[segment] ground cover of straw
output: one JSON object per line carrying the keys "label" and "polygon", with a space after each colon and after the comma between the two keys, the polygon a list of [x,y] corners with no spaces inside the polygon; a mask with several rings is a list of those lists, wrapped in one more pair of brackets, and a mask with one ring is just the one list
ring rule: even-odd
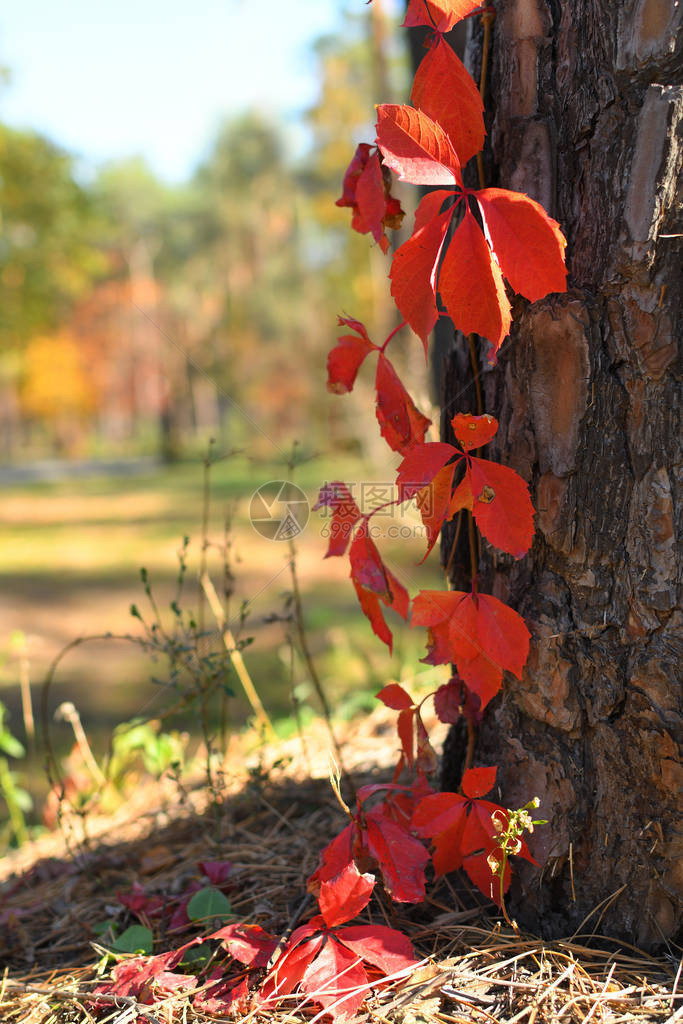
{"label": "ground cover of straw", "polygon": [[[222,803],[219,818],[207,806],[207,792],[200,776],[180,790],[172,783],[143,785],[114,816],[85,820],[86,838],[80,820],[64,821],[63,833],[50,836],[6,859],[0,868],[0,1016],[1,1024],[119,1024],[185,1022],[192,1024],[220,1019],[193,1010],[187,993],[147,1007],[121,997],[111,999],[111,1008],[94,1010],[89,993],[107,974],[97,976],[102,957],[94,928],[109,916],[117,894],[138,881],[150,892],[177,894],[197,872],[197,861],[220,857],[232,861],[235,884],[231,900],[235,914],[281,936],[300,912],[299,923],[315,910],[314,900],[301,908],[305,877],[315,868],[320,848],[344,825],[344,815],[329,785],[329,739],[323,723],[314,723],[304,737],[285,742],[276,749],[257,749],[252,735],[233,739],[221,778]],[[510,929],[468,892],[464,900],[448,878],[431,887],[426,904],[416,907],[383,902],[364,917],[406,932],[423,961],[410,976],[372,990],[357,1020],[381,1024],[424,1024],[495,1021],[504,1024],[683,1021],[681,969],[674,956],[653,957],[625,944],[594,935],[590,920],[580,934],[551,942]],[[347,768],[356,786],[390,778],[393,717],[380,707],[364,720],[339,727]],[[240,1021],[309,1022],[320,1009],[289,996],[274,1013],[251,1012]],[[174,948],[173,936],[157,935],[155,953]]]}

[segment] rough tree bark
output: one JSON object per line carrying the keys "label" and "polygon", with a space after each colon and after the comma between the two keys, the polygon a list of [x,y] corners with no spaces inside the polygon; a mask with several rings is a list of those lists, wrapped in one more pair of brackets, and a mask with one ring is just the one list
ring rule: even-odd
{"label": "rough tree bark", "polygon": [[[537,794],[550,824],[531,838],[543,872],[521,870],[511,894],[511,909],[521,923],[549,936],[596,929],[650,948],[675,936],[681,922],[683,859],[679,796],[683,774],[677,744],[681,729],[679,566],[676,559],[676,524],[680,521],[676,343],[681,331],[681,170],[683,162],[683,90],[681,82],[680,7],[674,0],[497,0],[491,60],[487,183],[527,192],[559,220],[568,238],[569,292],[531,305],[517,298],[513,331],[494,370],[483,368],[486,408],[500,419],[501,429],[489,453],[519,471],[530,484],[537,513],[537,534],[531,554],[517,564],[483,551],[481,584],[524,614],[534,638],[522,684],[512,679],[488,711],[478,737],[475,763],[499,764],[500,796],[508,806],[520,806]],[[463,405],[461,358],[454,350],[447,368],[444,402],[451,414]],[[455,735],[445,752],[446,773],[457,770],[461,752]]]}

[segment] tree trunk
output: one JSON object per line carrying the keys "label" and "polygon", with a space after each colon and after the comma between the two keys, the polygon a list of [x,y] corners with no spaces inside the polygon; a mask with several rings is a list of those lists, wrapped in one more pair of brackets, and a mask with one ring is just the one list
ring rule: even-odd
{"label": "tree trunk", "polygon": [[[673,0],[499,0],[494,28],[487,109],[490,113],[488,183],[529,193],[559,220],[568,239],[569,292],[531,304],[515,299],[515,321],[496,368],[483,370],[486,409],[500,419],[500,431],[486,454],[517,469],[529,483],[537,512],[535,541],[530,555],[516,563],[485,548],[481,568],[481,590],[495,593],[523,614],[534,638],[523,681],[509,680],[486,714],[478,736],[475,763],[498,764],[501,802],[516,808],[537,794],[548,825],[534,833],[531,845],[543,871],[519,869],[509,903],[519,922],[548,936],[597,930],[650,948],[674,936],[680,927],[683,886],[683,843],[678,794],[683,773],[676,741],[683,717],[676,632],[681,625],[676,554],[678,444],[676,342],[681,332],[682,251],[680,231],[683,101],[679,28],[681,9]],[[456,772],[461,752],[455,739],[445,751],[445,771]],[[446,404],[462,385],[453,372],[447,379]]]}

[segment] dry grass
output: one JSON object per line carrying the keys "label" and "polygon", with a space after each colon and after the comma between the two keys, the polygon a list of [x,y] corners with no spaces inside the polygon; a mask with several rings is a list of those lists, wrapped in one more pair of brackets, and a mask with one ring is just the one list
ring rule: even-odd
{"label": "dry grass", "polygon": [[[70,855],[63,836],[52,836],[7,860],[0,896],[0,953],[6,965],[0,988],[0,1020],[5,1024],[80,1024],[96,1019],[110,1024],[206,1022],[217,1019],[194,1011],[186,994],[149,1006],[115,996],[96,1010],[88,997],[97,979],[98,953],[94,927],[109,915],[116,892],[139,880],[148,891],[177,893],[196,872],[196,861],[221,856],[231,859],[235,884],[231,898],[236,914],[279,935],[287,929],[301,903],[304,878],[314,868],[320,848],[344,821],[328,782],[328,738],[322,723],[315,723],[304,738],[283,743],[276,751],[249,749],[249,738],[234,739],[223,769],[219,843],[200,779],[182,793],[170,783],[145,787],[114,818],[87,821],[88,839],[83,839],[77,819],[65,825]],[[442,879],[419,908],[373,902],[373,915],[408,933],[424,963],[411,974],[370,991],[359,1020],[380,1024],[453,1024],[494,1021],[502,1024],[669,1022],[682,1019],[680,967],[671,960],[656,958],[623,944],[583,935],[549,943],[511,931],[469,897],[457,893]],[[391,764],[378,762],[378,755],[391,759],[393,716],[381,707],[342,736],[349,771],[356,785],[387,776]],[[248,1014],[242,1021],[292,1023],[316,1019],[316,1007],[300,1006],[290,997],[275,1014]],[[159,934],[158,949],[173,949],[180,940]]]}

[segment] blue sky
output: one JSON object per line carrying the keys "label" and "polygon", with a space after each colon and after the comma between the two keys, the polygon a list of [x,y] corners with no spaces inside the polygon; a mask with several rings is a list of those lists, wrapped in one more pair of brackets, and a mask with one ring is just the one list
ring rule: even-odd
{"label": "blue sky", "polygon": [[[79,156],[85,174],[100,162],[142,153],[156,172],[171,182],[184,179],[200,159],[222,118],[250,106],[260,108],[291,127],[295,139],[296,113],[315,100],[317,88],[310,44],[315,38],[340,26],[342,0],[261,0],[60,0],[14,0],[0,14],[0,64],[10,68],[10,83],[0,91],[0,119],[11,125],[36,129]],[[362,11],[363,0],[347,5]]]}

